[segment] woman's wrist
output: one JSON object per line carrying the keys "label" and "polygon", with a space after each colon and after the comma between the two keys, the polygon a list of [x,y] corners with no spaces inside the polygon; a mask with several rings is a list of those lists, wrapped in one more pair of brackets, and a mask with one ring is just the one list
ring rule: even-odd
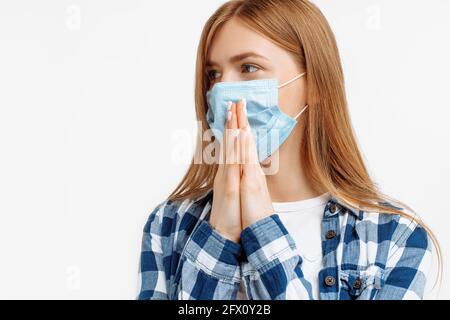
{"label": "woman's wrist", "polygon": [[236,243],[239,243],[240,239],[240,236],[234,236],[230,234],[223,230],[217,225],[216,224],[214,220],[210,221],[209,222],[211,228],[221,236],[227,239]]}

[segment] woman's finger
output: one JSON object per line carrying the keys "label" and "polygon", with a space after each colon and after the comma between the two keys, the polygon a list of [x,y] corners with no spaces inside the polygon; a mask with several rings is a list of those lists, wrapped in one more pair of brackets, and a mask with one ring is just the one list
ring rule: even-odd
{"label": "woman's finger", "polygon": [[223,134],[222,141],[219,146],[219,152],[218,163],[219,165],[218,170],[222,173],[224,173],[227,156],[227,151],[226,153],[228,141],[227,140],[227,133],[229,130],[230,126],[230,122],[228,119],[230,118],[232,101],[229,101],[227,105],[227,111],[225,121],[224,131]]}
{"label": "woman's finger", "polygon": [[238,129],[240,132],[239,136],[240,156],[240,162],[242,165],[249,162],[249,154],[248,150],[249,148],[249,144],[248,129],[250,129],[247,117],[246,110],[246,100],[242,98],[237,104]]}
{"label": "woman's finger", "polygon": [[244,98],[237,103],[238,126],[238,128],[244,130],[249,126],[247,115],[246,106],[246,101]]}
{"label": "woman's finger", "polygon": [[241,148],[240,152],[242,161],[243,171],[248,171],[245,173],[249,173],[249,170],[256,170],[255,165],[259,165],[258,161],[257,150],[256,146],[247,117],[246,102],[245,98],[238,103],[238,123],[240,131],[240,144]]}
{"label": "woman's finger", "polygon": [[238,125],[236,111],[236,103],[231,103],[230,111],[227,115],[227,121],[229,125],[227,135],[227,164],[238,164],[237,155],[238,155],[237,148],[238,144],[237,143],[237,131]]}
{"label": "woman's finger", "polygon": [[233,143],[233,147],[231,149],[232,159],[232,163],[236,165],[239,165],[239,143],[238,139],[239,135],[238,122],[237,111],[237,107],[236,103],[233,103],[231,107],[232,114],[231,121],[231,134]]}

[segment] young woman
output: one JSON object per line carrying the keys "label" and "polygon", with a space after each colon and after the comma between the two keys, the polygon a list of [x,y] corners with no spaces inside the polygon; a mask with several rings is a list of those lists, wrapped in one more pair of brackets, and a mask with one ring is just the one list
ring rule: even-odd
{"label": "young woman", "polygon": [[430,265],[434,236],[409,207],[381,193],[369,176],[354,137],[347,108],[341,64],[334,36],[323,14],[308,0],[233,0],[222,5],[206,23],[199,43],[196,73],[196,114],[204,129],[211,129],[199,141],[195,156],[187,173],[173,193],[153,210],[144,228],[140,269],[140,299],[422,299]]}

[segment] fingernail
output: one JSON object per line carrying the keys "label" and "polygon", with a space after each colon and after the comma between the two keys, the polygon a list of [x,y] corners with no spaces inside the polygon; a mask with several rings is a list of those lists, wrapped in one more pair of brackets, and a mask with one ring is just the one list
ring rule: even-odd
{"label": "fingernail", "polygon": [[244,114],[247,115],[247,113],[246,100],[244,97],[242,100]]}

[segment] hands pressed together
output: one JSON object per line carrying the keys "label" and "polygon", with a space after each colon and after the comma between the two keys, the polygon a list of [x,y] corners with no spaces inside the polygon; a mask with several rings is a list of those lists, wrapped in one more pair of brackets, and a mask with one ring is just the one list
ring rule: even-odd
{"label": "hands pressed together", "polygon": [[229,102],[225,130],[220,148],[219,165],[214,181],[213,190],[214,194],[211,215],[209,221],[212,227],[224,237],[235,242],[239,242],[241,231],[253,223],[275,213],[267,186],[265,174],[258,160],[256,144],[248,122],[246,108],[246,101],[242,100],[236,103]]}

